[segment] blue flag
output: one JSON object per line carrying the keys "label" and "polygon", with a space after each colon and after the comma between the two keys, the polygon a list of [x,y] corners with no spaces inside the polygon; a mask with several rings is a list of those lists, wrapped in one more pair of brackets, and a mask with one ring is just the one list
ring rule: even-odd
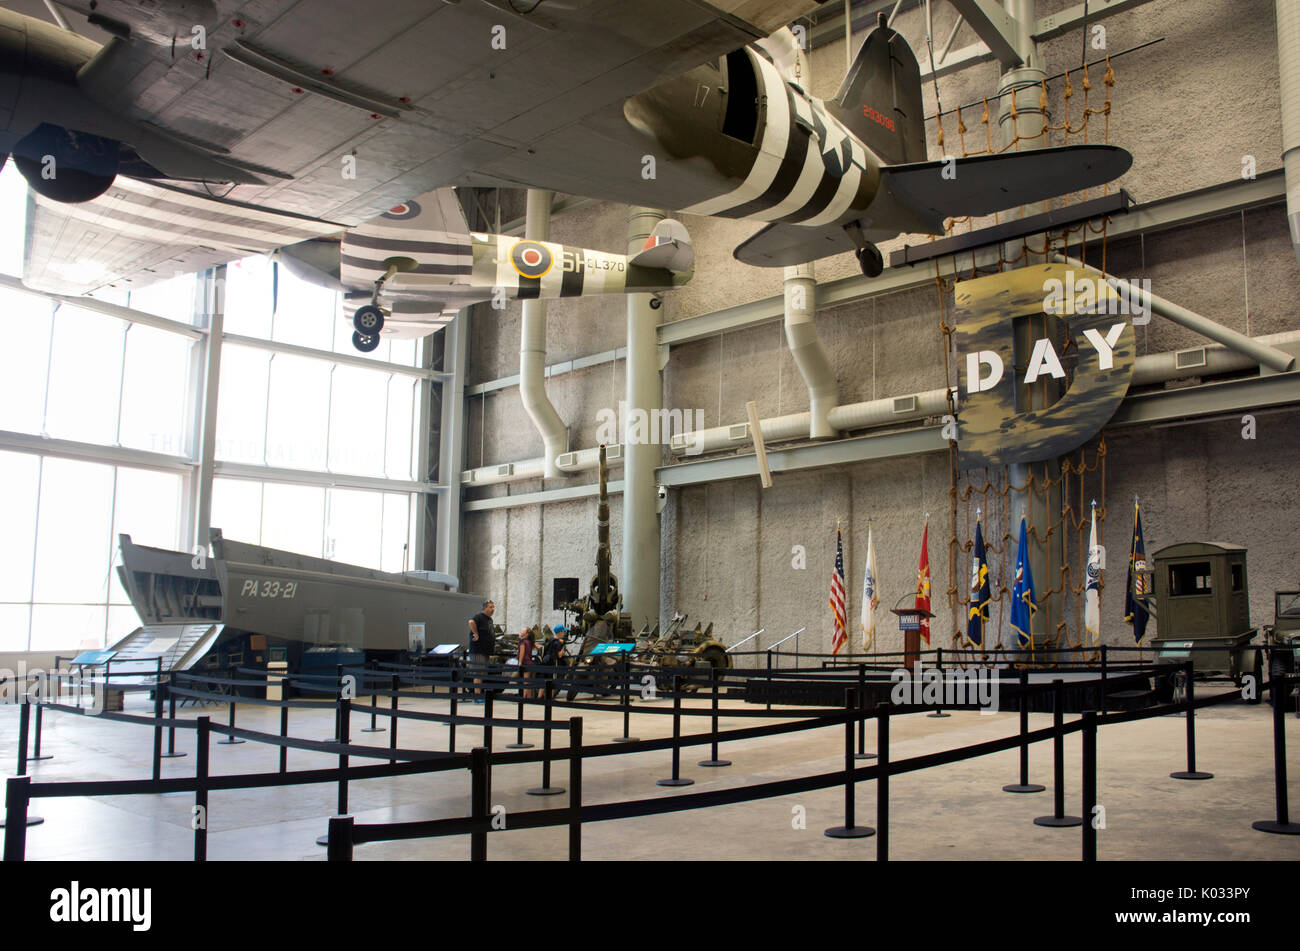
{"label": "blue flag", "polygon": [[1037,607],[1029,555],[1026,521],[1022,516],[1018,541],[1015,579],[1011,594],[1011,624],[1017,635],[1018,646],[1023,649],[1033,647],[1032,619]]}
{"label": "blue flag", "polygon": [[1150,595],[1146,573],[1147,566],[1139,505],[1135,501],[1134,532],[1130,556],[1126,589],[1125,612],[1125,620],[1133,626],[1135,644],[1140,645],[1144,637],[1150,613],[1147,603]]}
{"label": "blue flag", "polygon": [[982,533],[982,525],[977,522],[977,531],[975,540],[970,587],[970,600],[968,618],[967,640],[975,647],[983,647],[984,626],[989,619],[990,586],[985,544]]}

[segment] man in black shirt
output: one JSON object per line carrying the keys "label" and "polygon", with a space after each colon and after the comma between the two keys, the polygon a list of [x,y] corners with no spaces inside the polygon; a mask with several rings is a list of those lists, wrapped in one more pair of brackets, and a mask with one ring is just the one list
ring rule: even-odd
{"label": "man in black shirt", "polygon": [[[481,612],[468,621],[471,635],[469,650],[470,666],[478,673],[486,668],[495,643],[495,635],[492,619],[495,609],[494,603],[491,599],[484,601]],[[482,681],[481,677],[475,676],[475,685],[481,685]],[[474,703],[483,702],[481,696]]]}

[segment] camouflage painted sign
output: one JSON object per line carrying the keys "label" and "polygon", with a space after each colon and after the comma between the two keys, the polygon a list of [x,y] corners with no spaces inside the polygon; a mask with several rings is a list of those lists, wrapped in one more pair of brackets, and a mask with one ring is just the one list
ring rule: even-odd
{"label": "camouflage painted sign", "polygon": [[[1056,263],[1028,267],[959,283],[955,287],[959,376],[958,449],[961,469],[1038,461],[1057,457],[1082,445],[1109,421],[1127,392],[1135,360],[1134,333],[1121,299],[1099,274]],[[1058,319],[1066,322],[1070,340],[1059,354],[1051,337],[1038,335],[1017,367],[1013,332],[1017,317],[1043,318],[1030,324],[1036,329]],[[1050,379],[1070,382],[1063,395],[1049,407],[1017,408],[1017,386]],[[1076,360],[1071,379],[1067,375],[1061,356]]]}

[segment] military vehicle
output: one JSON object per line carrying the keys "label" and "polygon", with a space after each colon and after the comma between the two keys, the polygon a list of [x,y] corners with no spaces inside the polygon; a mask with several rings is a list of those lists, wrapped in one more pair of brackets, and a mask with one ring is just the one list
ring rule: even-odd
{"label": "military vehicle", "polygon": [[1191,542],[1170,545],[1153,554],[1155,591],[1160,637],[1152,640],[1161,661],[1193,662],[1193,673],[1201,679],[1229,678],[1240,687],[1246,676],[1253,676],[1256,690],[1255,702],[1259,702],[1263,657],[1259,646],[1252,643],[1258,630],[1250,625],[1245,547],[1225,543]]}
{"label": "military vehicle", "polygon": [[[1279,674],[1293,674],[1300,670],[1300,591],[1276,591],[1275,596],[1275,615],[1273,624],[1264,627],[1264,637],[1269,659],[1269,677]],[[1288,704],[1288,708],[1294,706],[1300,714],[1300,702],[1293,698]],[[1300,691],[1300,685],[1289,693]]]}

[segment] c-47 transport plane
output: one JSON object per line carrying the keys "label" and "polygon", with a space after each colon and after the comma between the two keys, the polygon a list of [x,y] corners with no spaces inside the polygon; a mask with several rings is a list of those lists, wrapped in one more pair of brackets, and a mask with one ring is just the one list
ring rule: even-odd
{"label": "c-47 transport plane", "polygon": [[[919,69],[905,40],[881,21],[866,39],[836,98],[815,100],[779,64],[792,36],[780,28],[820,5],[812,0],[571,0],[562,2],[385,0],[258,0],[76,0],[66,3],[115,36],[103,48],[33,19],[0,11],[0,150],[12,152],[34,190],[60,201],[81,201],[103,192],[117,175],[191,182],[191,190],[229,182],[232,200],[356,226],[424,193],[450,185],[539,188],[632,204],[768,223],[735,252],[746,263],[779,267],[853,249],[868,275],[881,269],[876,243],[904,232],[938,232],[945,217],[986,214],[1112,181],[1132,164],[1123,148],[1083,145],[944,161],[927,161]],[[39,175],[48,154],[63,171],[51,180]],[[339,175],[350,162],[354,178]]]}

